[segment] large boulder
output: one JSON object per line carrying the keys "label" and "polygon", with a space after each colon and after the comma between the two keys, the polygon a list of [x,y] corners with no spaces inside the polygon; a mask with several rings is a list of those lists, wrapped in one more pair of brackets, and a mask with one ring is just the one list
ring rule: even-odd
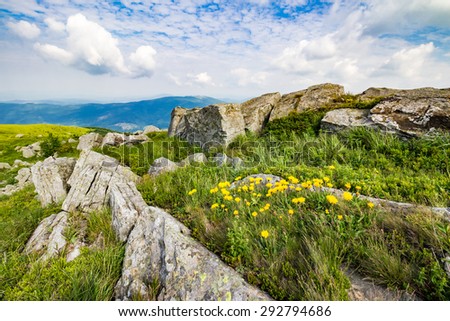
{"label": "large boulder", "polygon": [[216,146],[226,146],[237,136],[245,133],[245,123],[244,118],[240,110],[240,105],[236,104],[220,104],[216,105],[210,105],[204,108],[187,110],[179,122],[174,134],[192,144],[198,144],[205,149]]}
{"label": "large boulder", "polygon": [[109,193],[111,186],[118,182],[129,182],[127,181],[137,182],[140,178],[128,168],[120,165],[116,159],[91,151],[83,151],[80,155],[72,174],[68,182],[70,189],[62,206],[62,209],[67,212],[72,212],[76,211],[85,212],[89,212],[102,209],[109,203]]}
{"label": "large boulder", "polygon": [[108,133],[107,133],[103,139],[101,146],[101,147],[108,146],[119,146],[123,144],[123,143],[127,141],[127,137],[125,134],[110,132]]}
{"label": "large boulder", "polygon": [[149,169],[148,174],[152,176],[157,176],[165,172],[169,172],[174,171],[178,168],[178,165],[174,162],[166,158],[162,157],[160,157],[153,162]]}
{"label": "large boulder", "polygon": [[79,138],[79,143],[77,147],[78,150],[90,150],[101,146],[103,139],[103,138],[100,134],[96,133],[89,133],[84,135]]}
{"label": "large boulder", "polygon": [[335,84],[326,83],[324,84],[312,86],[304,90],[283,95],[270,114],[270,121],[287,116],[292,112],[302,112],[308,110],[315,110],[327,104],[333,103],[335,99],[345,94],[343,86]]}
{"label": "large boulder", "polygon": [[3,162],[1,163],[0,164],[0,170],[2,170],[7,169],[7,170],[11,169],[11,165],[10,167],[9,163],[5,163]]}
{"label": "large boulder", "polygon": [[402,90],[396,89],[381,87],[382,88],[371,87],[358,95],[357,95],[360,100],[365,101],[376,99],[385,98],[393,95],[401,91]]}
{"label": "large boulder", "polygon": [[141,134],[136,134],[134,135],[126,136],[126,144],[133,145],[144,143],[148,141],[149,139],[147,135]]}
{"label": "large boulder", "polygon": [[[221,261],[218,257],[190,237],[187,228],[163,210],[153,207],[149,207],[142,212],[129,236],[126,246],[122,275],[115,288],[115,299],[120,300],[130,300],[137,297],[141,299],[155,299],[163,301],[174,300],[216,300],[236,300],[240,301],[253,300],[270,300],[269,296],[245,282],[239,274]],[[157,297],[152,296],[150,285],[158,283],[159,289]]]}
{"label": "large boulder", "polygon": [[245,125],[245,129],[249,131],[259,133],[264,127],[269,120],[272,110],[279,102],[281,98],[281,93],[269,93],[256,98],[251,99],[241,104],[240,108],[244,118]]}
{"label": "large boulder", "polygon": [[150,133],[156,132],[160,132],[161,130],[161,129],[155,126],[151,125],[144,127],[144,129],[142,133],[140,134],[146,135]]}
{"label": "large boulder", "polygon": [[358,109],[337,109],[329,112],[325,115],[321,121],[321,129],[326,131],[333,132],[337,132],[344,129],[348,128],[359,127],[375,127],[375,124],[368,118],[370,110]]}
{"label": "large boulder", "polygon": [[371,109],[369,117],[375,124],[387,131],[395,132],[407,136],[420,136],[435,129],[450,130],[450,89],[420,88],[422,89],[407,90],[401,91],[394,95],[384,99],[373,108]]}
{"label": "large boulder", "polygon": [[31,174],[32,180],[35,186],[38,197],[43,207],[53,203],[58,203],[63,201],[67,194],[68,189],[67,182],[75,166],[75,159],[69,158],[59,158],[49,157],[42,162],[39,162],[31,167]]}
{"label": "large boulder", "polygon": [[171,137],[176,135],[178,126],[181,120],[188,110],[188,109],[177,106],[172,110],[171,115],[171,120],[170,125],[168,131],[168,135]]}

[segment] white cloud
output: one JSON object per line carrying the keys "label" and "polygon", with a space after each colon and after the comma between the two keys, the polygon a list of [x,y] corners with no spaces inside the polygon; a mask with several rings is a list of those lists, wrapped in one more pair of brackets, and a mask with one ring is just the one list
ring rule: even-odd
{"label": "white cloud", "polygon": [[194,76],[192,76],[192,80],[196,83],[200,85],[215,85],[211,76],[206,72],[202,72]]}
{"label": "white cloud", "polygon": [[13,32],[20,37],[26,39],[33,39],[37,38],[40,34],[40,29],[35,25],[37,24],[27,22],[27,21],[22,20],[18,22],[8,22],[7,25],[12,32]]}
{"label": "white cloud", "polygon": [[255,85],[262,85],[266,81],[268,74],[267,72],[253,72],[245,68],[238,68],[231,70],[231,72],[230,73],[238,79],[238,85],[240,86]]}
{"label": "white cloud", "polygon": [[[133,77],[138,77],[145,76],[150,77],[153,73],[156,64],[155,60],[156,50],[150,46],[140,46],[129,58],[130,63],[127,67],[122,53],[118,46],[118,40],[108,31],[100,25],[87,19],[84,15],[80,14],[69,16],[66,26],[64,26],[68,36],[66,40],[67,48],[65,49],[49,44],[36,44],[35,49],[45,58],[55,60],[65,65],[70,65],[83,70],[91,74],[106,74],[123,75]],[[62,30],[61,25],[57,22],[51,19],[46,19],[46,23],[53,29]]]}
{"label": "white cloud", "polygon": [[60,33],[65,31],[65,24],[54,19],[55,18],[50,18],[46,18],[44,21],[47,25],[50,30],[54,32]]}

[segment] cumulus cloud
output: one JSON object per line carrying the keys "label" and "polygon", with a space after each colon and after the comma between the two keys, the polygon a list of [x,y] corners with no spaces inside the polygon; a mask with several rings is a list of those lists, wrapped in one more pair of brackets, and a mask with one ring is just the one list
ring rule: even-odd
{"label": "cumulus cloud", "polygon": [[40,29],[35,25],[37,24],[27,22],[27,21],[22,20],[18,22],[8,22],[7,25],[10,30],[17,35],[22,38],[27,39],[33,39],[37,38],[40,34],[41,33]]}
{"label": "cumulus cloud", "polygon": [[203,72],[193,76],[192,78],[195,83],[202,85],[214,85],[212,78],[207,72]]}
{"label": "cumulus cloud", "polygon": [[65,24],[56,20],[53,18],[47,17],[44,21],[50,30],[54,32],[60,33],[65,31]]}
{"label": "cumulus cloud", "polygon": [[[107,30],[97,23],[89,20],[83,14],[77,14],[69,17],[64,28],[67,32],[67,49],[61,48],[51,44],[43,44],[37,43],[34,47],[43,57],[57,61],[65,65],[70,65],[83,70],[91,74],[103,74],[107,73],[117,75],[123,75],[133,77],[152,76],[156,64],[155,59],[156,51],[150,46],[141,46],[133,53],[129,56],[129,66],[126,65],[125,60],[121,51],[118,46],[118,40]],[[52,19],[46,19],[47,26],[54,30],[63,30],[62,26],[56,21]]]}
{"label": "cumulus cloud", "polygon": [[238,68],[231,70],[231,74],[237,78],[238,84],[240,86],[245,86],[254,84],[258,85],[262,85],[266,80],[268,75],[266,72],[253,72],[245,68]]}

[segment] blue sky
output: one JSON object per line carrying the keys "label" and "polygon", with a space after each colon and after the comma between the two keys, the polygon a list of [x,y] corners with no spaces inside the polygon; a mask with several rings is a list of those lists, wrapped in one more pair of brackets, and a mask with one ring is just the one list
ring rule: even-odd
{"label": "blue sky", "polygon": [[77,0],[0,0],[0,100],[81,99],[85,100],[118,101],[141,99],[164,95],[205,95],[223,98],[239,99],[276,91],[283,93],[299,90],[318,83],[330,82],[343,84],[348,92],[358,93],[371,86],[409,88],[429,86],[450,88],[450,0],[377,0],[357,1],[335,0],[323,1],[293,0],[271,1],[242,0],[228,1],[191,0],[153,1],[145,0],[99,1]]}

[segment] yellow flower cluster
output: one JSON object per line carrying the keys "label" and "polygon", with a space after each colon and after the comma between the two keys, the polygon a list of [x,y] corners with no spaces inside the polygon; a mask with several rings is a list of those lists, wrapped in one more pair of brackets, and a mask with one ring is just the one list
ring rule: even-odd
{"label": "yellow flower cluster", "polygon": [[326,199],[329,203],[333,205],[338,203],[338,199],[333,195],[328,195],[327,194]]}
{"label": "yellow flower cluster", "polygon": [[269,237],[269,232],[267,230],[262,230],[264,231],[261,231],[260,235],[262,236],[260,237],[267,238]]}
{"label": "yellow flower cluster", "polygon": [[300,197],[292,199],[292,203],[297,204],[301,203],[305,203],[306,199],[303,197]]}
{"label": "yellow flower cluster", "polygon": [[197,193],[197,189],[192,189],[192,190],[188,192],[189,197],[190,196],[196,193]]}
{"label": "yellow flower cluster", "polygon": [[343,192],[342,196],[345,201],[351,201],[353,199],[353,195],[349,192],[345,191],[347,192]]}

